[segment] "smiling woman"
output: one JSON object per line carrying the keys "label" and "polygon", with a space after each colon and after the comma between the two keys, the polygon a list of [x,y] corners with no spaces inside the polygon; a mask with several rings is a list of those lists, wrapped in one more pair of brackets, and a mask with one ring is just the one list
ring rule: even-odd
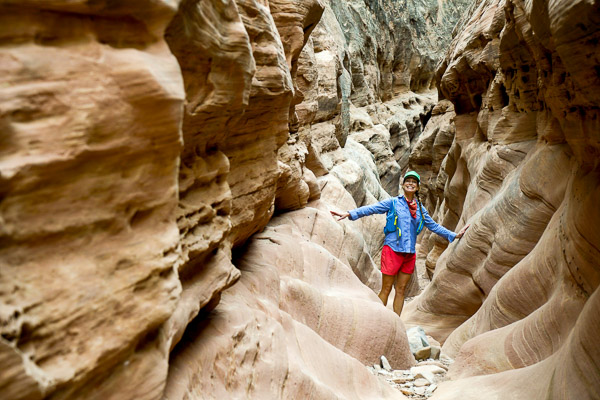
{"label": "smiling woman", "polygon": [[369,215],[387,213],[386,225],[384,229],[385,235],[381,258],[382,288],[378,296],[385,306],[393,285],[395,288],[395,296],[393,306],[395,312],[400,316],[403,306],[405,289],[415,268],[416,257],[415,250],[417,236],[424,226],[435,233],[451,242],[456,238],[461,238],[470,225],[466,225],[459,233],[453,232],[436,223],[430,216],[422,205],[418,195],[420,177],[415,171],[408,171],[404,177],[402,187],[404,194],[400,196],[384,200],[375,204],[361,207],[344,213],[329,211],[333,215],[339,217],[338,221],[347,218],[354,220]]}

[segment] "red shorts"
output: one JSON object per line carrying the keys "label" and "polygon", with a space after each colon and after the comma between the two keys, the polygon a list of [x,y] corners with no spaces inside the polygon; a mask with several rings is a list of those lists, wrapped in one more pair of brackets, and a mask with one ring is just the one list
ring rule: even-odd
{"label": "red shorts", "polygon": [[384,245],[382,250],[381,259],[381,272],[386,275],[396,275],[400,271],[407,274],[411,274],[414,272],[416,260],[416,253],[401,253],[393,251],[388,245]]}

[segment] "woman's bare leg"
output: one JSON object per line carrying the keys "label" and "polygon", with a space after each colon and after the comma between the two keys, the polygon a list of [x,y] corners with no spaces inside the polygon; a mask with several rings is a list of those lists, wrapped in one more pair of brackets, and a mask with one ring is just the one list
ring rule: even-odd
{"label": "woman's bare leg", "polygon": [[411,274],[407,274],[402,272],[398,272],[395,287],[395,294],[393,306],[394,311],[400,316],[403,308],[404,298],[405,289],[411,277]]}
{"label": "woman's bare leg", "polygon": [[384,305],[387,305],[387,301],[393,285],[394,283],[395,276],[391,275],[382,274],[382,287],[379,296],[380,299]]}

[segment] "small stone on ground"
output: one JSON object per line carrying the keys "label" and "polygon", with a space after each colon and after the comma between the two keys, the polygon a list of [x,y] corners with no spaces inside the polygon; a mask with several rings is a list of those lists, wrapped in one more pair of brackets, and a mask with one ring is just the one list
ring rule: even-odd
{"label": "small stone on ground", "polygon": [[408,370],[395,370],[387,371],[377,364],[367,367],[371,373],[394,387],[412,400],[427,400],[437,388],[439,383],[443,382],[449,366],[453,361],[450,357],[444,355],[439,361],[428,359],[417,363],[417,365]]}

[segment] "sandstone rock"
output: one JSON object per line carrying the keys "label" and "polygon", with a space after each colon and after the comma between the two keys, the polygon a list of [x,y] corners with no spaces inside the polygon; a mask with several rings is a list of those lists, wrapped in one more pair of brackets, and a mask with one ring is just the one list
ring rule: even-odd
{"label": "sandstone rock", "polygon": [[160,327],[174,311],[182,288],[173,265],[178,257],[178,231],[175,219],[177,203],[177,174],[181,144],[181,112],[185,96],[179,66],[162,38],[165,28],[176,11],[174,2],[141,2],[109,5],[105,2],[2,2],[0,64],[0,124],[2,131],[0,149],[0,241],[0,304],[0,357],[3,368],[0,374],[1,398],[115,398],[117,392],[128,398],[160,398],[168,367],[168,350],[159,337]]}
{"label": "sandstone rock", "polygon": [[[232,2],[222,7],[210,2],[183,1],[178,14],[167,31],[167,41],[182,66],[186,88],[187,104],[183,127],[184,137],[183,165],[191,166],[218,152],[225,154],[229,164],[227,173],[192,178],[193,186],[190,194],[181,195],[184,201],[188,197],[197,202],[192,208],[209,211],[213,210],[213,204],[198,203],[199,193],[204,193],[216,178],[225,201],[213,203],[217,208],[215,219],[225,219],[227,223],[221,223],[221,231],[233,244],[238,244],[265,225],[274,211],[273,206],[279,174],[276,151],[287,141],[289,116],[293,93],[292,75],[288,63],[294,64],[296,48],[290,45],[290,54],[286,55],[278,29],[268,9],[252,1],[240,1],[238,5]],[[313,18],[311,2],[306,1],[307,8],[298,9],[297,18],[289,27],[293,32],[299,22]],[[201,222],[197,232],[214,226],[206,218],[198,218]],[[293,33],[286,31],[286,40],[292,40]],[[229,72],[236,76],[234,80],[228,77]],[[229,204],[225,209],[220,209],[223,204]],[[208,16],[216,18],[213,22]]]}
{"label": "sandstone rock", "polygon": [[430,358],[436,360],[440,358],[441,351],[441,347],[439,346],[431,346]]}
{"label": "sandstone rock", "polygon": [[[179,175],[179,199],[177,222],[180,234],[181,254],[178,262],[180,275],[184,288],[183,299],[168,324],[170,348],[174,346],[181,337],[189,322],[195,318],[201,308],[218,301],[219,293],[239,278],[239,273],[230,262],[231,243],[225,240],[231,231],[232,194],[228,179],[231,169],[230,159],[224,151],[228,137],[222,135],[226,123],[243,112],[248,105],[252,89],[252,79],[256,72],[256,64],[251,46],[251,40],[234,3],[221,8],[212,2],[182,1],[177,13],[168,26],[165,36],[171,50],[178,60],[185,85],[187,101],[183,116],[183,147]],[[236,78],[227,78],[229,72]]]}
{"label": "sandstone rock", "polygon": [[[452,399],[459,395],[474,399],[483,397],[490,398],[501,398],[508,393],[517,393],[521,396],[530,396],[534,398],[541,393],[554,392],[559,392],[568,398],[595,399],[599,393],[596,385],[589,385],[584,383],[577,385],[569,384],[581,379],[585,382],[594,382],[597,376],[593,369],[587,368],[590,359],[596,359],[600,354],[596,345],[586,349],[584,344],[594,336],[600,326],[599,309],[600,311],[600,293],[596,290],[584,307],[575,326],[564,345],[555,353],[542,361],[520,369],[513,369],[487,375],[474,376],[454,381],[448,381],[441,384],[435,398],[446,399]],[[581,354],[589,355],[583,358]]]}
{"label": "sandstone rock", "polygon": [[[281,222],[254,237],[244,255],[236,261],[241,271],[241,281],[222,294],[222,300],[208,319],[198,319],[198,328],[189,330],[179,343],[165,395],[170,398],[180,398],[189,390],[209,391],[217,396],[246,396],[266,398],[316,397],[323,398],[349,397],[370,398],[374,393],[385,398],[396,398],[397,392],[370,374],[361,363],[373,363],[384,350],[394,365],[405,368],[412,364],[408,343],[399,333],[404,332],[398,317],[381,306],[374,293],[360,283],[348,267],[337,260],[323,248],[295,235],[295,229]],[[188,374],[190,360],[195,360],[193,374]],[[357,314],[349,313],[344,309],[349,306]],[[358,316],[354,322],[343,318]],[[351,384],[358,379],[362,385]],[[298,218],[303,219],[302,209]]]}
{"label": "sandstone rock", "polygon": [[[360,234],[362,221],[353,222],[345,220],[338,224],[329,213],[330,208],[325,201],[312,203],[310,208],[298,210],[294,216],[285,214],[275,218],[271,222],[272,226],[277,226],[283,224],[296,227],[297,231],[308,241],[314,242],[323,247],[345,264],[349,266],[362,283],[366,285],[376,292],[381,288],[381,275],[376,264],[371,256],[368,241],[376,240]],[[329,178],[325,180],[322,195],[322,200],[328,199],[335,202],[340,206],[341,210],[355,208],[354,202],[351,197],[336,179]]]}
{"label": "sandstone rock", "polygon": [[[448,375],[456,382],[442,384],[435,398],[541,398],[551,396],[588,399],[597,397],[595,386],[586,382],[597,381],[597,373],[587,372],[578,377],[570,375],[568,365],[580,363],[578,371],[585,371],[580,339],[593,331],[597,319],[590,316],[600,283],[595,262],[600,240],[590,227],[598,224],[599,215],[592,204],[598,196],[599,169],[594,155],[600,150],[590,128],[596,124],[599,102],[589,89],[598,85],[593,63],[586,55],[598,53],[597,41],[587,39],[598,36],[598,25],[587,17],[598,13],[591,4],[582,2],[530,3],[514,0],[503,2],[490,0],[476,2],[462,29],[455,38],[438,72],[440,94],[454,103],[454,141],[439,169],[445,173],[431,182],[429,199],[438,211],[433,219],[456,221],[456,230],[468,222],[471,227],[463,239],[432,255],[430,262],[437,262],[432,282],[422,295],[405,307],[403,317],[407,323],[421,325],[444,345],[443,351],[457,358]],[[591,351],[596,352],[599,346],[591,345]]]}
{"label": "sandstone rock", "polygon": [[[458,14],[453,2],[428,2],[421,7],[390,2],[252,1],[221,2],[192,0],[124,3],[102,1],[38,2],[2,2],[2,78],[0,171],[2,191],[0,218],[1,329],[2,395],[11,398],[183,398],[193,392],[216,398],[301,398],[399,398],[398,393],[379,383],[348,353],[364,362],[385,353],[393,365],[412,366],[400,319],[381,307],[372,291],[378,291],[381,228],[377,219],[362,223],[366,234],[325,218],[331,205],[355,207],[393,194],[397,170],[388,151],[382,156],[349,138],[351,101],[379,127],[390,132],[391,151],[404,169],[409,149],[420,134],[431,105],[410,92],[399,103],[373,107],[373,102],[391,99],[392,95],[430,87],[434,66]],[[292,270],[280,280],[272,268],[237,270],[248,239],[266,226],[276,212],[300,209],[310,203],[315,208],[279,219],[257,242],[286,239],[289,248],[300,251],[306,271]],[[319,204],[319,194],[336,196],[341,203]],[[310,268],[327,265],[328,281]],[[394,169],[384,177],[385,192],[381,185],[382,165]],[[327,8],[323,24],[317,24],[325,4]],[[362,20],[366,30],[356,31]]]}
{"label": "sandstone rock", "polygon": [[[311,221],[306,218],[308,209],[303,209],[295,216],[291,213],[287,214],[285,220],[273,220],[274,227],[258,235],[246,254],[244,260],[257,265],[271,263],[276,266],[281,276],[280,308],[294,318],[310,327],[323,338],[365,364],[380,360],[380,354],[384,354],[394,368],[405,367],[414,363],[399,319],[390,311],[384,309],[376,295],[359,281],[350,268],[317,243],[330,241],[331,232],[335,232],[336,221],[324,212],[318,212]],[[303,238],[294,233],[295,228],[305,221],[314,225],[328,224],[329,235],[318,240],[314,236],[309,243],[310,236]],[[313,234],[318,235],[320,230],[316,229]]]}
{"label": "sandstone rock", "polygon": [[291,132],[297,131],[293,125],[297,123],[295,109],[295,105],[299,103],[304,99],[304,95],[298,90],[297,79],[298,61],[300,54],[308,40],[311,33],[319,21],[324,10],[322,2],[318,0],[306,1],[308,0],[297,0],[293,2],[277,0],[269,2],[269,9],[279,33],[292,79],[294,83],[294,98],[290,106],[289,121]]}
{"label": "sandstone rock", "polygon": [[[312,190],[303,178],[302,166],[291,162],[295,155],[291,151],[280,157],[285,163],[276,160],[277,150],[287,135],[287,115],[290,111],[291,78],[295,71],[297,57],[310,32],[303,32],[304,26],[315,25],[323,8],[318,2],[295,3],[293,18],[280,23],[281,5],[275,2],[270,11],[253,2],[241,2],[238,9],[233,1],[223,8],[210,2],[183,1],[165,36],[182,67],[188,101],[183,123],[184,143],[180,173],[180,199],[178,220],[183,251],[180,270],[185,290],[187,286],[197,287],[190,298],[201,294],[197,284],[203,280],[210,293],[200,304],[182,309],[177,313],[189,316],[177,328],[178,336],[198,311],[238,278],[239,274],[229,261],[217,263],[214,256],[222,251],[228,252],[233,243],[263,227],[270,216],[274,198],[281,209],[302,207],[310,198],[319,197],[313,181]],[[263,123],[253,116],[262,114],[265,106],[280,117],[271,119],[272,123]],[[206,279],[211,275],[206,269],[215,266],[213,276],[225,273],[222,279]],[[250,136],[261,130],[261,143]],[[257,29],[265,33],[257,44]],[[271,184],[278,178],[277,187]],[[254,15],[250,21],[246,13]],[[204,266],[198,273],[198,265]],[[231,213],[237,214],[232,221]],[[237,212],[242,207],[245,213]],[[236,78],[228,77],[229,72]]]}
{"label": "sandstone rock", "polygon": [[430,358],[431,354],[431,347],[429,346],[425,347],[423,347],[418,349],[414,354],[415,359],[420,360],[424,360]]}
{"label": "sandstone rock", "polygon": [[[326,399],[341,396],[369,399],[369,393],[376,393],[384,398],[399,398],[394,390],[373,376],[358,362],[318,337],[316,333],[302,324],[296,322],[285,313],[277,311],[279,307],[269,297],[276,293],[261,286],[251,287],[256,284],[274,283],[271,279],[266,280],[264,275],[245,284],[244,280],[252,274],[245,270],[239,283],[223,294],[222,301],[216,309],[217,314],[196,332],[192,331],[180,343],[180,350],[170,370],[169,383],[165,396],[169,398],[183,398],[188,390],[197,390],[223,398],[235,396],[265,398],[317,397]],[[248,305],[247,292],[259,289],[267,296],[257,297],[257,303]],[[363,383],[358,387],[351,383],[357,378]],[[194,366],[194,374],[188,374],[190,364]],[[314,379],[315,375],[319,377],[319,385]],[[201,340],[196,336],[201,332]]]}

